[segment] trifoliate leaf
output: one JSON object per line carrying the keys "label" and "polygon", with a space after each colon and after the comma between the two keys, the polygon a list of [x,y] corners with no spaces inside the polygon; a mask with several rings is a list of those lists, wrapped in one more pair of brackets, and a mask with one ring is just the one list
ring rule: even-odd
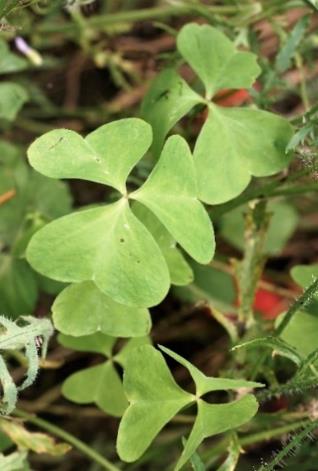
{"label": "trifoliate leaf", "polygon": [[245,108],[222,108],[214,105],[210,105],[209,115],[196,142],[194,153],[194,160],[197,172],[200,199],[210,204],[218,204],[234,198],[244,190],[250,181],[251,176],[267,176],[272,175],[281,170],[288,165],[291,156],[285,152],[286,147],[292,136],[292,129],[288,121],[276,115],[263,111]]}
{"label": "trifoliate leaf", "polygon": [[234,44],[219,30],[209,25],[200,25],[192,23],[183,27],[177,37],[177,47],[184,58],[192,67],[205,85],[207,98],[210,99],[218,90],[226,88],[236,89],[245,88],[250,88],[261,71],[256,61],[257,57],[253,54],[249,52],[244,52],[236,50]]}
{"label": "trifoliate leaf", "polygon": [[179,75],[174,69],[166,69],[157,76],[151,84],[142,104],[141,111],[141,116],[152,125],[154,135],[152,147],[153,152],[156,157],[160,153],[165,137],[172,127],[197,104],[203,101],[201,97],[191,89],[188,85]]}
{"label": "trifoliate leaf", "polygon": [[191,152],[186,142],[181,136],[172,136],[167,141],[164,147],[159,161],[142,187],[130,196],[147,206],[158,218],[179,244],[199,263],[209,263],[214,253],[215,245],[211,221],[201,203],[196,199],[198,190],[196,184],[195,172]]}
{"label": "trifoliate leaf", "polygon": [[0,119],[7,121],[13,121],[20,110],[24,104],[28,99],[28,95],[24,88],[20,85],[12,82],[0,82]]}
{"label": "trifoliate leaf", "polygon": [[85,139],[75,132],[67,129],[59,129],[48,132],[33,142],[28,151],[28,156],[31,164],[36,170],[45,175],[54,178],[75,178],[92,181],[112,186],[122,193],[126,194],[126,180],[131,170],[144,154],[150,146],[152,139],[151,127],[145,122],[136,118],[127,118],[104,125],[87,135]]}
{"label": "trifoliate leaf", "polygon": [[105,206],[84,210],[56,220],[47,225],[35,234],[30,243],[27,250],[27,258],[30,264],[38,271],[47,276],[60,281],[69,282],[93,281],[102,292],[120,303],[142,307],[147,307],[159,303],[167,293],[170,281],[168,269],[162,254],[151,235],[133,214],[129,207],[127,199],[123,198],[115,203]]}
{"label": "trifoliate leaf", "polygon": [[[197,199],[196,179],[191,154],[185,142],[179,137],[172,137],[168,142],[159,161],[144,185],[137,191],[123,196],[122,200],[107,206],[84,210],[53,222],[39,231],[33,238],[27,250],[27,257],[32,266],[42,274],[59,281],[72,282],[93,281],[102,292],[119,303],[141,307],[148,307],[159,303],[167,293],[170,282],[167,264],[161,251],[150,233],[132,213],[128,204],[128,198],[139,200],[152,211],[168,230],[174,239],[198,261],[206,264],[211,258],[214,251],[213,229],[209,218],[202,205]],[[142,155],[150,144],[150,127],[143,120],[125,119],[100,127],[84,139],[72,131],[58,130],[46,134],[32,144],[28,153],[31,164],[38,170],[51,177],[77,177],[110,184],[123,192],[125,180],[132,166]],[[167,252],[168,264],[180,266],[180,257]],[[183,273],[177,272],[176,277],[179,284],[183,283]],[[123,162],[120,156],[122,150]]]}
{"label": "trifoliate leaf", "polygon": [[134,307],[130,307],[117,303],[98,289],[93,282],[83,282],[78,284],[74,284],[64,289],[55,300],[52,309],[54,325],[63,334],[75,336],[80,336],[92,334],[98,332],[115,337],[138,337],[147,335],[151,327],[151,319],[148,310]]}
{"label": "trifoliate leaf", "polygon": [[175,381],[168,368],[161,353],[150,346],[137,348],[131,352],[130,358],[126,361],[124,376],[124,389],[130,405],[121,421],[117,438],[117,451],[122,460],[130,462],[134,461],[142,455],[165,424],[169,422],[174,415],[186,405],[193,401],[193,396],[180,388]]}
{"label": "trifoliate leaf", "polygon": [[178,470],[193,454],[203,439],[207,437],[239,426],[248,421],[255,415],[258,406],[254,396],[248,395],[235,402],[227,404],[208,404],[201,399],[201,395],[208,391],[233,389],[241,387],[257,387],[262,385],[242,380],[235,380],[220,378],[208,378],[190,363],[175,353],[161,347],[164,351],[174,358],[188,369],[196,384],[197,390],[195,395],[186,392],[177,385],[168,368],[161,353],[151,346],[142,346],[131,351],[129,357],[124,365],[124,389],[130,405],[125,412],[120,424],[117,440],[117,449],[121,459],[130,462],[136,460],[144,453],[160,430],[184,407],[197,401],[198,413],[194,427],[191,432],[182,455],[175,469]]}

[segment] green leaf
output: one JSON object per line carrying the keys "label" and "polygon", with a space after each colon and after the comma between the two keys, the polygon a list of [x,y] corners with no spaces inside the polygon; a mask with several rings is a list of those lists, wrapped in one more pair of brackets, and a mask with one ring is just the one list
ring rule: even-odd
{"label": "green leaf", "polygon": [[299,45],[304,37],[310,22],[310,16],[302,16],[297,22],[288,37],[285,43],[279,52],[276,58],[275,63],[275,67],[279,73],[285,72],[291,66],[291,62],[296,52]]}
{"label": "green leaf", "polygon": [[[280,253],[289,239],[296,229],[299,221],[298,213],[292,205],[284,201],[269,201],[268,210],[271,216],[264,246],[264,253],[272,255],[276,255]],[[248,207],[244,206],[228,212],[222,216],[220,223],[220,232],[225,240],[229,242],[235,247],[241,250],[244,250],[244,215]]]}
{"label": "green leaf", "polygon": [[102,410],[106,413],[118,417],[122,415],[128,404],[124,393],[122,389],[122,384],[117,372],[111,361],[107,361],[101,365],[91,367],[73,374],[63,383],[62,392],[65,397],[71,401],[80,404],[85,404],[94,403]]}
{"label": "green leaf", "polygon": [[216,378],[212,377],[208,377],[204,374],[188,361],[179,355],[167,348],[162,346],[159,346],[161,350],[171,357],[176,361],[185,367],[189,372],[196,386],[196,396],[202,396],[209,392],[221,390],[227,390],[243,388],[253,388],[264,387],[261,383],[254,382],[238,379]]}
{"label": "green leaf", "polygon": [[186,405],[193,401],[193,396],[180,388],[174,380],[160,352],[150,346],[138,347],[130,353],[130,358],[126,361],[124,376],[124,389],[130,405],[126,411],[120,424],[117,439],[117,451],[122,460],[130,462],[134,461],[142,455],[165,424],[169,422],[174,415]]}
{"label": "green leaf", "polygon": [[115,337],[137,337],[147,335],[151,327],[151,319],[148,310],[125,306],[117,303],[107,296],[102,293],[92,282],[83,282],[81,283],[72,285],[63,290],[55,300],[52,309],[54,325],[61,332],[66,335],[79,336],[87,335],[98,332]]}
{"label": "green leaf", "polygon": [[198,405],[198,416],[183,453],[175,469],[179,469],[193,454],[203,439],[211,435],[237,427],[250,420],[257,410],[257,403],[253,395],[247,395],[238,401],[227,404],[208,404],[201,400],[199,396],[206,392],[211,391],[244,387],[262,386],[260,384],[241,380],[235,380],[220,378],[208,378],[183,358],[167,349],[162,347],[160,348],[174,358],[188,369],[197,386],[196,395],[189,394],[181,389],[174,380],[167,366],[161,353],[151,346],[142,346],[131,351],[129,357],[124,365],[124,388],[130,405],[125,412],[120,424],[117,440],[117,450],[121,459],[130,462],[139,458],[145,451],[159,432],[171,419],[174,415],[184,407],[196,401]]}
{"label": "green leaf", "polygon": [[94,333],[93,335],[89,335],[85,336],[77,337],[61,334],[58,337],[59,343],[68,348],[75,350],[86,352],[91,352],[103,354],[104,356],[109,357],[111,356],[112,350],[116,342],[116,338],[100,333]]}
{"label": "green leaf", "polygon": [[101,291],[119,303],[147,307],[159,303],[165,296],[169,288],[169,276],[168,269],[161,252],[151,235],[132,213],[126,199],[123,198],[115,203],[105,206],[80,211],[54,221],[43,228],[34,235],[27,249],[27,258],[30,264],[39,272],[58,281],[70,282],[93,281]]}
{"label": "green leaf", "polygon": [[218,90],[226,88],[238,89],[243,88],[250,88],[261,71],[256,61],[257,57],[253,54],[248,52],[237,51],[233,43],[221,32],[217,29],[209,25],[200,25],[193,23],[183,27],[177,37],[177,45],[178,49],[186,61],[190,64],[202,81],[206,89],[207,98],[210,99]]}
{"label": "green leaf", "polygon": [[75,178],[92,181],[112,186],[122,193],[126,194],[126,179],[133,168],[150,146],[152,139],[151,127],[145,122],[136,118],[123,119],[101,126],[83,139],[80,135],[73,131],[65,129],[59,129],[50,131],[34,141],[28,151],[29,161],[36,170],[49,177],[56,178]]}
{"label": "green leaf", "polygon": [[225,432],[225,431],[238,428],[245,423],[251,420],[258,410],[258,403],[253,395],[248,394],[238,400],[227,404],[208,404],[200,399],[198,402],[198,410],[197,417],[182,454],[175,467],[175,471],[180,470],[186,463],[203,440],[210,436]]}
{"label": "green leaf", "polygon": [[152,150],[155,155],[159,155],[166,135],[180,119],[184,116],[197,104],[202,102],[202,98],[191,89],[188,85],[179,75],[175,70],[170,68],[161,72],[153,81],[143,101],[141,108],[141,117],[151,124],[153,131],[153,139]]}
{"label": "green leaf", "polygon": [[196,199],[197,191],[194,167],[191,152],[185,140],[179,136],[172,136],[167,141],[163,149],[160,159],[143,186],[129,196],[146,205],[158,218],[178,243],[199,263],[208,263],[213,257],[215,246],[212,224],[209,217],[201,203]]}
{"label": "green leaf", "polygon": [[24,104],[28,101],[28,96],[25,90],[22,86],[12,82],[0,82],[0,119],[7,121],[13,121],[20,110]]}
{"label": "green leaf", "polygon": [[197,172],[200,200],[210,204],[219,204],[234,198],[244,190],[250,181],[252,175],[257,177],[273,175],[289,164],[291,156],[285,152],[286,147],[292,136],[292,128],[288,121],[274,114],[259,110],[244,108],[222,108],[211,104],[209,114],[197,140],[194,151],[194,160]]}
{"label": "green leaf", "polygon": [[134,349],[136,345],[144,344],[149,342],[148,338],[139,338],[129,342],[124,346],[120,353],[114,356],[112,354],[113,348],[116,342],[116,338],[97,333],[98,334],[80,337],[73,337],[62,335],[59,336],[59,342],[66,347],[82,351],[99,353],[104,355],[108,359],[103,363],[77,372],[68,377],[63,384],[62,391],[63,395],[68,399],[79,404],[84,404],[95,403],[100,409],[113,416],[121,416],[126,408],[128,404],[123,388],[121,380],[116,370],[115,363],[123,364],[127,355]]}
{"label": "green leaf", "polygon": [[153,236],[161,250],[167,264],[169,270],[171,283],[174,285],[180,286],[187,285],[193,281],[193,273],[191,267],[185,259],[181,252],[176,246],[176,242],[154,214],[143,205],[135,201],[132,206],[132,209],[135,215],[146,227]]}
{"label": "green leaf", "polygon": [[0,74],[3,74],[17,72],[26,69],[29,63],[23,58],[17,55],[12,53],[9,49],[6,41],[0,38]]}

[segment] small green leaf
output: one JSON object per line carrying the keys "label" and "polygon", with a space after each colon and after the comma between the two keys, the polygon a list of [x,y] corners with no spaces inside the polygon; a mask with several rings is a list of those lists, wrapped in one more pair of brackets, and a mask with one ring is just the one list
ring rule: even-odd
{"label": "small green leaf", "polygon": [[291,156],[285,152],[286,147],[292,136],[292,128],[288,121],[274,114],[259,110],[244,108],[222,108],[214,105],[210,105],[209,115],[197,140],[194,151],[194,160],[197,172],[200,200],[210,204],[219,204],[234,198],[244,190],[250,181],[252,175],[257,177],[273,175],[289,164]]}
{"label": "small green leaf", "polygon": [[142,222],[153,236],[162,252],[169,270],[171,282],[174,285],[180,286],[187,285],[193,281],[193,271],[181,252],[176,246],[176,242],[154,214],[143,205],[135,201],[132,206],[132,209],[137,218]]}
{"label": "small green leaf", "polygon": [[55,300],[52,309],[54,325],[61,332],[66,335],[79,336],[88,335],[96,332],[100,332],[115,337],[137,337],[147,335],[151,326],[151,319],[148,310],[125,306],[117,303],[107,296],[102,293],[92,282],[83,282],[81,283],[72,285],[63,290]]}
{"label": "small green leaf", "polygon": [[125,365],[124,380],[124,388],[130,405],[126,411],[120,424],[117,439],[117,450],[121,459],[128,462],[134,461],[142,455],[165,424],[169,422],[173,416],[187,404],[193,401],[193,396],[180,388],[174,380],[160,352],[150,346],[143,346],[133,350]]}
{"label": "small green leaf", "polygon": [[238,400],[227,404],[209,404],[201,400],[198,401],[198,414],[192,430],[182,454],[175,467],[175,471],[180,470],[186,463],[203,440],[208,437],[214,435],[236,428],[251,420],[258,410],[258,403],[253,395],[248,394]]}
{"label": "small green leaf", "polygon": [[130,405],[125,412],[120,424],[117,440],[117,450],[121,459],[130,462],[139,458],[145,451],[159,432],[171,419],[177,412],[190,403],[197,402],[198,406],[198,414],[195,424],[179,461],[175,469],[180,469],[193,454],[203,439],[211,435],[225,431],[239,426],[251,419],[257,410],[257,403],[253,395],[247,395],[238,401],[227,404],[208,404],[201,400],[199,396],[206,392],[211,391],[244,387],[263,386],[258,383],[249,382],[244,380],[235,380],[220,378],[208,378],[187,361],[178,355],[165,348],[159,347],[188,369],[196,384],[197,388],[196,395],[189,394],[181,389],[174,380],[167,366],[161,353],[151,346],[142,346],[132,350],[124,366],[124,388]]}
{"label": "small green leaf", "polygon": [[94,333],[96,334],[78,337],[61,334],[58,337],[59,343],[68,348],[75,350],[86,352],[90,352],[99,353],[105,355],[106,357],[110,357],[115,343],[116,343],[116,338],[100,333]]}
{"label": "small green leaf", "polygon": [[128,403],[122,388],[122,384],[117,372],[111,361],[107,361],[101,365],[91,367],[73,374],[63,383],[62,392],[65,397],[71,401],[80,404],[85,404],[94,403],[103,411],[111,415],[120,417],[128,405]]}
{"label": "small green leaf", "polygon": [[121,380],[115,368],[116,363],[121,365],[125,363],[126,358],[135,347],[149,342],[147,337],[136,338],[126,343],[120,352],[114,356],[112,354],[113,348],[116,342],[116,338],[97,333],[98,334],[80,337],[74,337],[62,335],[59,336],[59,342],[66,347],[76,350],[103,354],[107,359],[104,363],[84,369],[73,374],[63,383],[62,392],[65,397],[70,400],[79,404],[83,404],[96,403],[98,407],[107,413],[114,416],[121,416],[126,408],[128,404],[123,388]]}
{"label": "small green leaf", "polygon": [[27,152],[31,165],[39,172],[49,177],[56,178],[75,178],[92,181],[112,186],[122,193],[126,193],[126,180],[131,170],[144,154],[150,146],[152,139],[151,127],[145,122],[136,118],[126,118],[102,126],[91,133],[84,139],[74,131],[63,129],[50,131],[34,141]]}
{"label": "small green leaf", "polygon": [[215,247],[213,228],[209,217],[201,203],[196,199],[197,191],[194,167],[191,152],[185,140],[179,136],[172,136],[167,141],[164,147],[159,161],[142,187],[129,196],[146,205],[158,218],[179,244],[199,263],[208,263],[213,256]]}
{"label": "small green leaf", "polygon": [[69,282],[94,281],[101,291],[119,303],[147,307],[159,303],[165,296],[169,288],[169,272],[163,256],[151,235],[132,213],[126,199],[123,198],[115,203],[105,206],[84,210],[58,219],[47,225],[34,235],[27,249],[27,258],[30,264],[38,271],[44,275],[60,281]]}
{"label": "small green leaf", "polygon": [[165,137],[172,127],[197,104],[202,102],[202,98],[191,89],[188,85],[179,75],[175,70],[169,68],[160,73],[151,84],[150,88],[144,98],[141,109],[141,115],[146,121],[150,123],[153,129],[153,140],[152,149],[155,155],[158,156],[162,148]]}
{"label": "small green leaf", "polygon": [[209,25],[200,25],[193,23],[183,27],[177,37],[177,47],[184,58],[192,67],[205,85],[207,98],[210,99],[218,90],[226,88],[238,89],[243,88],[250,88],[261,71],[256,61],[257,57],[253,54],[248,52],[237,51],[233,43],[219,30]]}
{"label": "small green leaf", "polygon": [[196,396],[202,396],[209,392],[221,390],[229,390],[243,388],[254,388],[263,387],[263,384],[239,379],[217,378],[212,377],[208,377],[204,374],[188,361],[179,355],[167,348],[162,346],[159,346],[161,350],[171,357],[186,368],[189,372],[196,386]]}
{"label": "small green leaf", "polygon": [[305,34],[310,22],[310,16],[302,16],[297,22],[290,34],[289,34],[285,43],[279,52],[276,58],[275,65],[276,68],[279,73],[285,72],[291,65],[291,61],[296,52],[298,47],[302,40]]}
{"label": "small green leaf", "polygon": [[11,82],[0,82],[0,119],[7,121],[13,121],[20,110],[24,104],[28,101],[28,96],[25,90],[21,85]]}

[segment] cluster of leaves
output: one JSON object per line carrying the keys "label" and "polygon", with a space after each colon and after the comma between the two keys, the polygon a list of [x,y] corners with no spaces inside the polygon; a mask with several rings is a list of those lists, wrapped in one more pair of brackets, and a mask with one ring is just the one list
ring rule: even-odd
{"label": "cluster of leaves", "polygon": [[[239,428],[256,415],[263,392],[252,394],[253,389],[263,387],[261,383],[239,379],[208,377],[183,357],[162,346],[160,350],[187,369],[195,385],[194,394],[182,389],[173,378],[161,352],[151,345],[150,332],[152,324],[149,309],[163,301],[172,284],[179,298],[193,301],[205,299],[235,344],[240,338],[240,324],[223,314],[232,311],[236,296],[233,279],[208,266],[215,253],[214,231],[209,213],[204,206],[225,203],[241,195],[254,177],[269,177],[287,168],[299,143],[314,132],[314,115],[308,115],[311,127],[309,131],[302,129],[293,137],[293,128],[286,119],[253,106],[226,108],[217,103],[217,94],[224,89],[250,89],[261,72],[255,53],[240,50],[219,30],[208,25],[186,24],[177,35],[177,48],[181,61],[196,75],[190,84],[183,79],[177,67],[166,68],[154,80],[142,104],[141,118],[124,118],[101,126],[84,137],[73,130],[57,129],[47,132],[33,142],[27,151],[31,170],[22,159],[20,150],[4,141],[0,142],[1,157],[0,194],[5,196],[0,208],[0,308],[14,317],[34,310],[39,290],[57,295],[52,306],[52,317],[61,345],[72,350],[103,355],[106,361],[71,374],[64,382],[61,393],[76,404],[94,404],[106,413],[121,418],[117,440],[118,455],[123,461],[132,462],[141,457],[164,426],[183,409],[197,407],[194,423],[175,468],[179,470],[188,462],[201,461],[195,451],[205,438]],[[316,384],[317,341],[315,337],[317,301],[312,286],[312,277],[318,276],[317,267],[295,267],[291,275],[306,291],[302,309],[294,307],[278,320],[273,336],[259,336],[260,330],[251,331],[253,339],[238,345],[247,349],[245,364],[250,361],[249,350],[268,348],[295,363],[296,371],[287,384],[271,386],[264,394],[271,397],[287,390],[296,391],[309,379],[311,385]],[[0,349],[25,349],[29,364],[27,378],[18,389],[22,389],[33,382],[38,369],[38,357],[35,340],[39,335],[47,341],[52,332],[50,321],[33,322],[24,327],[2,318],[7,333],[0,339]],[[297,226],[298,216],[293,206],[283,201],[272,200],[267,207],[273,216],[266,227],[266,239],[261,245],[261,257],[279,253]],[[75,179],[98,183],[115,190],[110,203],[77,208],[72,214],[69,189],[60,179]],[[21,84],[3,81],[0,85],[0,125],[7,129],[29,97]],[[239,250],[245,249],[243,215],[252,209],[250,205],[240,205],[217,220],[221,236]],[[192,150],[181,135],[167,136],[183,117],[199,113],[206,117]],[[308,22],[307,17],[296,26],[276,60],[276,73],[287,70],[294,52],[304,35]],[[5,74],[23,70],[28,67],[26,60],[10,52],[5,42],[0,41],[0,73]],[[17,389],[3,360],[0,365],[6,414],[15,407]],[[155,165],[137,189],[130,187],[129,176],[146,158]],[[240,455],[240,445],[233,439],[223,469],[234,469]],[[225,404],[209,403],[205,395],[219,391],[234,391],[237,397],[230,394]],[[22,450],[2,459],[25,464],[25,454]],[[118,367],[124,370],[123,381],[118,371]]]}

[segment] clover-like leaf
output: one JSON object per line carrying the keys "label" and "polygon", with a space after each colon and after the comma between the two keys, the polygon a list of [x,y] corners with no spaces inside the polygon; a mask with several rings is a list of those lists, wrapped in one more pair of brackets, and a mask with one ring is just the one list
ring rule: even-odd
{"label": "clover-like leaf", "polygon": [[165,348],[160,348],[188,369],[196,384],[196,395],[191,394],[183,390],[177,385],[168,368],[161,353],[151,346],[148,345],[133,349],[124,367],[124,389],[130,404],[124,414],[120,424],[117,440],[117,449],[121,459],[129,462],[137,460],[145,451],[159,432],[179,410],[197,401],[198,414],[193,428],[180,459],[175,468],[177,470],[191,457],[203,439],[207,437],[239,426],[248,421],[255,415],[258,406],[254,396],[249,394],[237,401],[227,404],[207,404],[200,396],[210,391],[233,389],[244,387],[250,388],[262,386],[258,383],[249,382],[244,380],[235,380],[220,378],[211,378],[207,377],[185,359]]}
{"label": "clover-like leaf", "polygon": [[145,206],[135,201],[131,208],[137,217],[146,227],[153,236],[160,248],[167,264],[169,270],[171,283],[174,285],[180,286],[187,285],[193,281],[193,273],[191,268],[179,249],[176,245],[176,242],[167,230],[153,213]]}
{"label": "clover-like leaf", "polygon": [[237,50],[232,42],[219,30],[209,25],[187,24],[181,30],[177,38],[177,45],[178,49],[184,58],[192,67],[205,85],[207,98],[210,99],[218,90],[226,88],[238,89],[241,88],[250,88],[261,71],[257,63],[257,58],[253,53]]}
{"label": "clover-like leaf", "polygon": [[[172,136],[167,141],[163,149],[160,159],[145,183],[142,187],[130,196],[147,206],[158,218],[178,243],[199,263],[208,263],[212,258],[215,247],[211,222],[201,203],[196,198],[198,193],[192,156],[189,148],[185,140],[179,136]],[[196,230],[192,231],[195,226]]]}
{"label": "clover-like leaf", "polygon": [[130,358],[127,360],[124,372],[124,389],[130,405],[121,421],[117,438],[117,450],[121,459],[129,462],[137,460],[145,451],[159,432],[174,416],[182,408],[193,401],[193,395],[186,392],[179,387],[171,374],[161,353],[151,346],[137,348],[131,352]]}
{"label": "clover-like leaf", "polygon": [[148,310],[135,307],[130,307],[117,303],[109,297],[102,293],[93,282],[83,282],[76,284],[70,285],[61,292],[55,300],[52,307],[53,319],[55,327],[64,334],[75,336],[82,336],[91,334],[98,332],[115,337],[138,337],[148,335],[151,325],[151,319]]}
{"label": "clover-like leaf", "polygon": [[[127,195],[125,187],[125,179],[132,167],[150,145],[150,126],[141,120],[132,118],[117,121],[99,128],[84,139],[72,131],[58,130],[47,133],[35,141],[31,146],[28,153],[31,164],[45,175],[57,178],[75,177],[88,179],[113,186],[124,193],[122,199],[110,205],[86,209],[57,220],[40,230],[32,239],[27,250],[27,259],[34,268],[42,274],[59,281],[72,282],[93,281],[103,293],[119,303],[141,307],[148,307],[159,303],[166,296],[170,283],[168,267],[162,252],[149,231],[133,214],[128,203],[129,198],[138,200],[155,214],[176,241],[198,261],[205,264],[211,259],[214,249],[213,229],[209,218],[202,205],[197,199],[195,172],[191,154],[184,140],[180,136],[169,139],[157,164],[147,180],[140,189]],[[176,264],[175,255],[167,252],[170,265]]]}
{"label": "clover-like leaf", "polygon": [[112,122],[102,126],[83,138],[74,131],[63,129],[52,130],[34,141],[27,152],[31,165],[39,172],[49,177],[56,178],[75,178],[87,180],[112,186],[122,193],[126,193],[126,180],[131,170],[144,154],[150,146],[152,139],[151,127],[141,119],[129,118]]}
{"label": "clover-like leaf", "polygon": [[[206,97],[192,96],[183,80],[174,72],[167,72],[167,77],[162,73],[156,80],[144,100],[143,114],[153,126],[155,133],[159,135],[161,140],[183,115],[188,113],[195,104],[205,103],[209,110],[207,119],[198,137],[194,152],[194,157],[200,200],[210,204],[217,204],[230,200],[243,191],[250,181],[252,175],[257,177],[273,175],[288,165],[292,157],[291,153],[286,153],[286,148],[292,137],[292,128],[287,120],[274,114],[250,108],[222,108],[209,101],[219,89],[250,88],[260,71],[253,53],[242,51],[237,51],[233,43],[221,32],[209,25],[188,24],[180,30],[177,39],[178,50],[200,77],[206,89]],[[151,103],[155,100],[162,104],[164,110],[169,112],[173,107],[177,112],[172,114],[173,119],[164,119],[158,115],[159,105],[151,107]],[[186,92],[180,92],[180,104],[178,100],[178,89]]]}
{"label": "clover-like leaf", "polygon": [[123,198],[115,203],[105,206],[80,211],[56,220],[46,226],[34,235],[27,249],[27,260],[41,273],[59,281],[70,282],[93,281],[101,291],[120,303],[145,307],[159,303],[166,294],[169,288],[169,272],[161,251],[151,235],[133,214],[129,207],[127,199]]}
{"label": "clover-like leaf", "polygon": [[196,142],[194,153],[194,159],[197,172],[200,199],[210,204],[218,204],[234,198],[244,190],[250,181],[251,176],[267,176],[275,174],[289,164],[292,155],[285,153],[286,146],[292,136],[292,129],[288,121],[274,114],[259,110],[244,108],[224,108],[211,104],[208,117]]}
{"label": "clover-like leaf", "polygon": [[63,395],[68,399],[79,404],[83,404],[96,403],[98,407],[110,415],[121,416],[128,404],[125,394],[123,390],[122,383],[115,366],[117,363],[121,365],[125,363],[125,351],[129,356],[129,352],[134,346],[149,342],[148,338],[137,338],[128,342],[118,354],[112,356],[112,351],[117,339],[100,333],[92,335],[79,337],[74,337],[62,335],[59,336],[59,342],[66,347],[79,351],[100,353],[106,357],[106,361],[104,363],[81,370],[69,376],[63,384],[62,391]]}
{"label": "clover-like leaf", "polygon": [[153,153],[157,156],[161,149],[166,135],[173,126],[197,104],[203,101],[201,96],[193,91],[174,69],[169,68],[161,72],[154,80],[151,84],[150,88],[143,101],[141,109],[141,116],[152,125],[154,135],[152,147]]}
{"label": "clover-like leaf", "polygon": [[28,99],[28,95],[24,88],[20,85],[12,82],[0,82],[0,119],[7,121],[13,121],[20,110],[24,104]]}

